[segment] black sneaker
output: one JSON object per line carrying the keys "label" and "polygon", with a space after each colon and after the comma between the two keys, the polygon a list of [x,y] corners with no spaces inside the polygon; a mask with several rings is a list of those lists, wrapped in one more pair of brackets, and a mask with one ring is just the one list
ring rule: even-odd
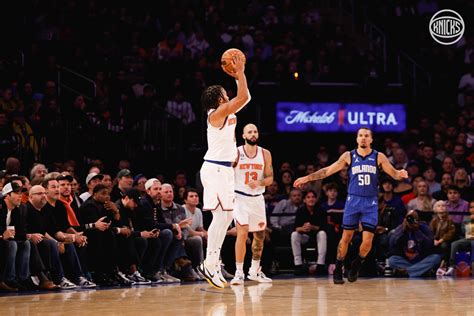
{"label": "black sneaker", "polygon": [[326,266],[327,265],[323,265],[319,264],[316,266],[316,270],[315,274],[319,276],[327,276],[328,274],[328,270]]}
{"label": "black sneaker", "polygon": [[294,275],[301,276],[306,275],[308,274],[308,270],[306,266],[304,265],[295,265]]}
{"label": "black sneaker", "polygon": [[18,282],[20,286],[19,289],[21,291],[35,291],[39,290],[39,287],[33,282],[31,278],[29,278],[25,280],[22,280]]}
{"label": "black sneaker", "polygon": [[130,286],[134,285],[134,282],[126,277],[124,273],[120,272],[115,272],[114,274],[113,272],[112,278],[122,286]]}
{"label": "black sneaker", "polygon": [[128,275],[125,277],[134,283],[133,285],[147,285],[151,284],[151,281],[143,277],[138,270],[133,273],[134,274]]}
{"label": "black sneaker", "polygon": [[347,278],[349,282],[353,282],[357,281],[360,269],[362,265],[363,260],[359,257],[358,257],[352,262],[350,272],[349,270],[348,276]]}
{"label": "black sneaker", "polygon": [[336,264],[336,268],[333,272],[333,280],[334,284],[344,284],[345,282],[343,278],[343,274],[342,267],[338,268]]}
{"label": "black sneaker", "polygon": [[143,276],[147,279],[151,281],[151,284],[156,284],[163,283],[163,280],[160,278],[158,278],[154,275],[156,274],[144,274]]}
{"label": "black sneaker", "polygon": [[408,269],[402,268],[395,268],[393,274],[393,276],[401,278],[404,278],[409,276],[407,270]]}

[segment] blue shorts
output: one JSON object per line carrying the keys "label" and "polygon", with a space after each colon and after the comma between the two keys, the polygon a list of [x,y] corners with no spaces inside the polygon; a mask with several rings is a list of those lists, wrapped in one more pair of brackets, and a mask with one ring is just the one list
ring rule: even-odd
{"label": "blue shorts", "polygon": [[378,222],[378,201],[377,197],[367,197],[352,195],[348,195],[346,201],[344,213],[343,218],[343,229],[352,230],[359,228],[359,222],[361,222],[364,230],[374,232]]}

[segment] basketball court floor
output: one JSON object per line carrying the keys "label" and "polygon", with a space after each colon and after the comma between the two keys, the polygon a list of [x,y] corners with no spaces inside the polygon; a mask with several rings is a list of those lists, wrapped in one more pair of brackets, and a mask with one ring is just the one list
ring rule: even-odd
{"label": "basketball court floor", "polygon": [[249,281],[244,286],[230,287],[223,290],[214,289],[205,282],[179,285],[165,285],[112,289],[68,291],[25,295],[0,296],[0,316],[18,315],[24,316],[35,315],[214,315],[355,315],[474,315],[474,279],[441,279],[361,279],[354,283],[347,283],[343,285],[334,285],[331,279],[319,278],[299,278],[297,279],[277,279],[271,284],[259,284]]}

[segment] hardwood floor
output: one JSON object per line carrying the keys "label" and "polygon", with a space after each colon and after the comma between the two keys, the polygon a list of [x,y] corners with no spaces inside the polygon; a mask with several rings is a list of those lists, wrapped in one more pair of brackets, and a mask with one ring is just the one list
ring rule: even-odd
{"label": "hardwood floor", "polygon": [[461,315],[474,315],[474,279],[468,279],[381,279],[362,279],[353,284],[334,285],[330,279],[314,278],[301,279],[277,279],[271,284],[259,284],[249,281],[243,286],[231,287],[221,290],[213,289],[206,283],[199,283],[184,285],[166,285],[98,290],[84,290],[24,295],[0,296],[0,316],[15,315],[143,315],[302,315]]}

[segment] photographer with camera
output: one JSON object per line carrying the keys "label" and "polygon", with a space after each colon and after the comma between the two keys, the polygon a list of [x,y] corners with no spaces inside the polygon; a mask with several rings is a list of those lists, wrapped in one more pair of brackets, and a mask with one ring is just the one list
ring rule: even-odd
{"label": "photographer with camera", "polygon": [[404,276],[415,277],[428,276],[432,275],[440,262],[442,256],[434,253],[434,237],[428,225],[424,222],[419,221],[418,213],[414,210],[410,210],[405,217],[403,223],[390,233],[389,240],[389,246],[391,255],[389,258],[389,265],[395,269],[395,276]]}

